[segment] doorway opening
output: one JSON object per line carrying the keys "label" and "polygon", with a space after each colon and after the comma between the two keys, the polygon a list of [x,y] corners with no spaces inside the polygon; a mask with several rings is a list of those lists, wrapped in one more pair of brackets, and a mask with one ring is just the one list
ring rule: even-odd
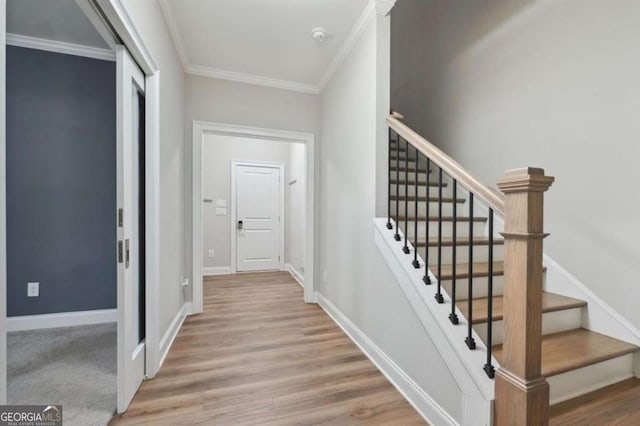
{"label": "doorway opening", "polygon": [[214,123],[194,122],[193,137],[193,313],[203,312],[203,277],[254,271],[287,270],[303,285],[305,302],[316,302],[316,294],[313,265],[314,215],[314,137],[310,134]]}

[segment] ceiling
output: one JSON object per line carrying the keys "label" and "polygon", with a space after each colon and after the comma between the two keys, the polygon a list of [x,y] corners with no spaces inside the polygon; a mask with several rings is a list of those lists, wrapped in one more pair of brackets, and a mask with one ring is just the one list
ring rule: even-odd
{"label": "ceiling", "polygon": [[[313,93],[317,93],[331,71],[331,66],[352,36],[353,32],[369,9],[370,0],[161,0],[161,4],[185,69],[189,73],[204,75]],[[333,37],[320,44],[312,38],[311,31],[318,27],[324,28]]]}
{"label": "ceiling", "polygon": [[13,34],[24,36],[104,49],[109,47],[93,26],[74,0],[7,0],[7,32]]}

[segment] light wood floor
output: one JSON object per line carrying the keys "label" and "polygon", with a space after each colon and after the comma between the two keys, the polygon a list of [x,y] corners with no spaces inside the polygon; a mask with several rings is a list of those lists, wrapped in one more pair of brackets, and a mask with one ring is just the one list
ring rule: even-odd
{"label": "light wood floor", "polygon": [[297,425],[308,424],[347,425],[424,425],[424,421],[377,369],[335,324],[319,306],[304,304],[301,288],[287,272],[223,275],[206,279],[204,287],[204,313],[186,320],[156,378],[143,384],[126,414],[113,420],[111,424],[196,425]]}

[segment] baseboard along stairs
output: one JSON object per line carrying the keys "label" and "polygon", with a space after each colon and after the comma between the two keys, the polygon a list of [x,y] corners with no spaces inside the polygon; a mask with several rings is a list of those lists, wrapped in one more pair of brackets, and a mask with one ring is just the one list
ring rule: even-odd
{"label": "baseboard along stairs", "polygon": [[[589,318],[591,310],[588,302],[572,296],[578,293],[559,294],[545,289],[558,287],[544,281],[548,271],[543,264],[543,194],[554,182],[541,169],[529,168],[510,171],[497,183],[502,193],[482,185],[456,162],[405,125],[400,114],[393,113],[386,119],[389,126],[389,217],[375,220],[376,243],[402,289],[445,359],[464,394],[466,403],[463,424],[531,425],[546,424],[583,424],[584,418],[599,424],[629,424],[634,419],[640,421],[639,336],[636,330],[624,330],[612,335],[632,337],[623,340],[591,330],[625,328],[612,317],[606,327],[597,327],[597,321]],[[635,392],[635,406],[629,406],[629,392]]]}

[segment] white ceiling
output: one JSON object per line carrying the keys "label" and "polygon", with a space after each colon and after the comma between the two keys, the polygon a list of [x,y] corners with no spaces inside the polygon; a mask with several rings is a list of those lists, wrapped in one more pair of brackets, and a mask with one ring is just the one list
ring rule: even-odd
{"label": "white ceiling", "polygon": [[[313,93],[317,93],[334,61],[350,38],[369,7],[370,0],[161,0],[161,4],[186,71],[191,73],[273,86]],[[322,43],[316,42],[311,36],[311,31],[319,26],[323,28],[334,37]]]}
{"label": "white ceiling", "polygon": [[74,0],[7,0],[7,32],[24,36],[104,49],[109,48],[105,42]]}

